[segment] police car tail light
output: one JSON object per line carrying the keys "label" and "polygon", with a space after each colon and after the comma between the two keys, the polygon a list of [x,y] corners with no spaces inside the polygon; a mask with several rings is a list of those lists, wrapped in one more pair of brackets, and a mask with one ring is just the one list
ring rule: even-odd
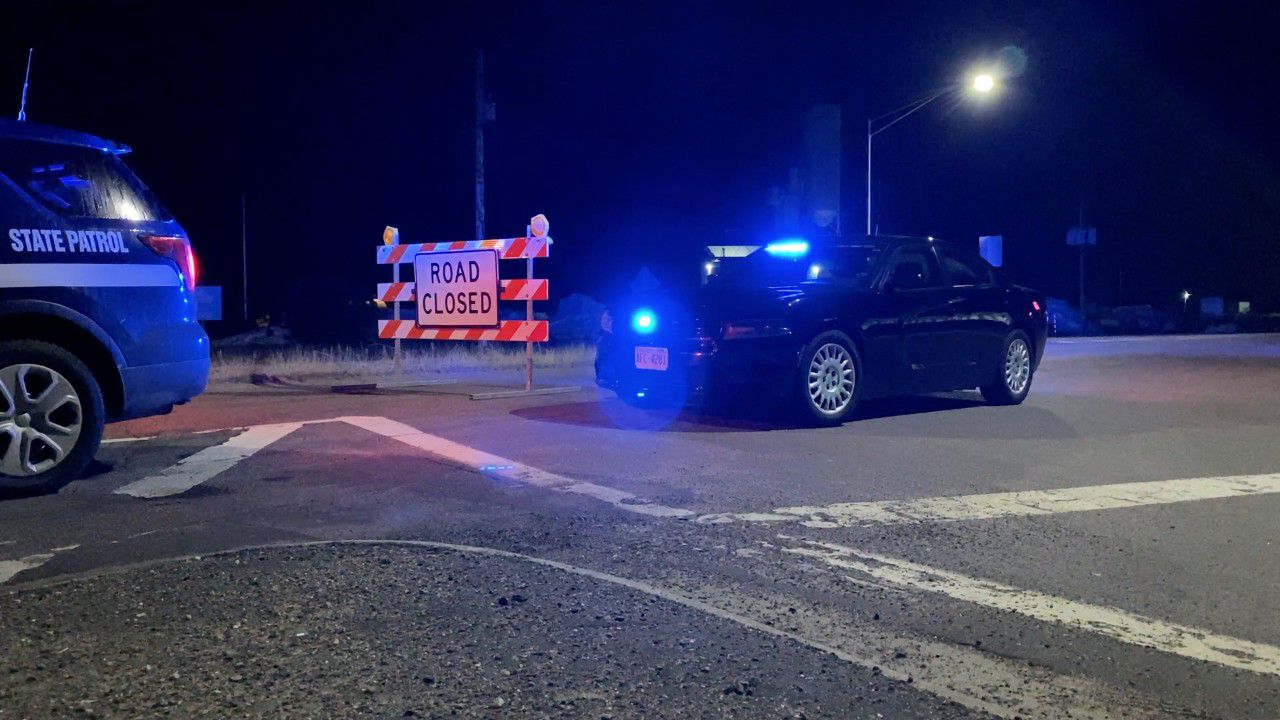
{"label": "police car tail light", "polygon": [[188,240],[182,237],[170,236],[143,235],[139,238],[146,246],[159,255],[174,261],[185,282],[187,289],[193,291],[197,282],[198,267],[196,257]]}

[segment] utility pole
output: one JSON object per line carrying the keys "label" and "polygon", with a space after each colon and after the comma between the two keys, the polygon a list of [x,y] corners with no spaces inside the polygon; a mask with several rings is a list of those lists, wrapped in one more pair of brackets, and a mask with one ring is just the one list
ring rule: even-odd
{"label": "utility pole", "polygon": [[247,256],[247,227],[246,204],[245,196],[242,192],[241,200],[242,220],[242,306],[243,318],[247,324],[249,318]]}
{"label": "utility pole", "polygon": [[488,118],[490,111],[484,85],[484,55],[482,50],[477,50],[475,64],[475,240],[484,240],[485,226],[485,209],[484,124]]}
{"label": "utility pole", "polygon": [[867,125],[867,147],[866,152],[867,168],[866,191],[866,236],[872,236],[872,143],[873,134],[872,130],[873,120],[868,118]]}

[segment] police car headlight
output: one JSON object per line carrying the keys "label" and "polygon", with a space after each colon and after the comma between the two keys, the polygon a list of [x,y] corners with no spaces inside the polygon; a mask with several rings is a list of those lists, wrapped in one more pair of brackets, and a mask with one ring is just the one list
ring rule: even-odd
{"label": "police car headlight", "polygon": [[747,320],[731,322],[725,325],[722,332],[722,340],[744,339],[785,336],[791,334],[791,330],[782,321],[776,320]]}

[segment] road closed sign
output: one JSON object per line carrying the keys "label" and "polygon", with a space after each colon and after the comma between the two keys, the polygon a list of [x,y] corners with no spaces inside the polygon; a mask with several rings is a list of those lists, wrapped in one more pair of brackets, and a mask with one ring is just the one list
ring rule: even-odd
{"label": "road closed sign", "polygon": [[468,251],[419,253],[414,258],[414,267],[418,325],[424,327],[495,327],[499,325],[498,306],[499,294],[498,254],[496,250],[476,250]]}

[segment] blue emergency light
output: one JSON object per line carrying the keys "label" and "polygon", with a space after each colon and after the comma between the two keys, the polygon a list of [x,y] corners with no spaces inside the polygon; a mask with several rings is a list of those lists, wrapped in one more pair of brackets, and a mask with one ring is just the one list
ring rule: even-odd
{"label": "blue emergency light", "polygon": [[657,321],[656,316],[652,310],[646,308],[642,308],[635,311],[632,316],[631,323],[633,330],[639,334],[650,334],[656,329]]}
{"label": "blue emergency light", "polygon": [[803,256],[807,254],[810,246],[808,241],[800,238],[789,238],[772,242],[765,246],[765,250],[768,254],[776,257],[795,258]]}

